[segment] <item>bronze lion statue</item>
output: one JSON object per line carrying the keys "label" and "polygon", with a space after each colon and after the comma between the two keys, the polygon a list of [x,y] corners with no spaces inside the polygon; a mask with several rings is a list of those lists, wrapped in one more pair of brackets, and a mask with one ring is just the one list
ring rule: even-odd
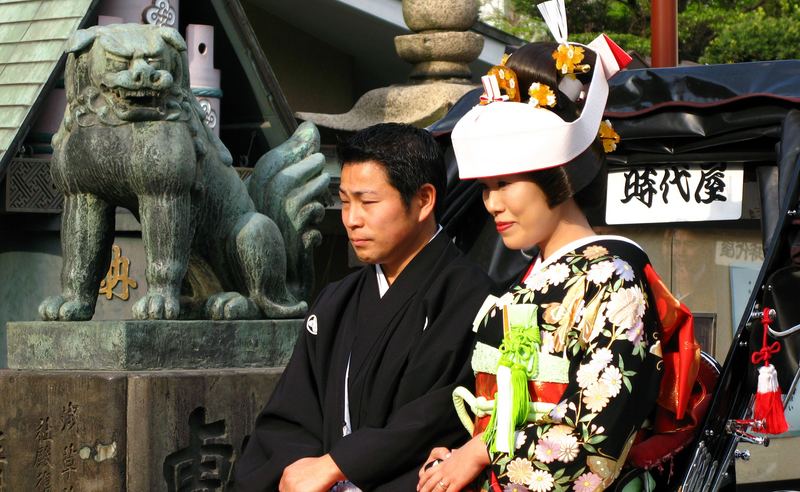
{"label": "bronze lion statue", "polygon": [[302,316],[313,279],[312,253],[322,236],[313,226],[323,217],[329,177],[323,170],[324,158],[319,152],[319,133],[311,123],[302,124],[291,138],[259,159],[249,182],[243,182],[233,167],[230,152],[203,122],[204,113],[190,90],[186,44],[175,29],[146,25],[124,24],[78,30],[68,42],[65,78],[67,106],[62,124],[53,139],[52,179],[65,198],[62,225],[62,294],[45,299],[38,309],[44,320],[88,320],[93,316],[100,283],[108,268],[114,232],[115,206],[127,208],[140,220],[146,259],[147,293],[133,305],[133,316],[138,319],[175,319],[195,316],[216,319],[288,318]]}

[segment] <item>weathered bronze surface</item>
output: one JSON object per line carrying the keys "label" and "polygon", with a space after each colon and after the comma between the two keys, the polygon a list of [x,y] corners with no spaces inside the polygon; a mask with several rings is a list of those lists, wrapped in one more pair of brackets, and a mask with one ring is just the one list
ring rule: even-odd
{"label": "weathered bronze surface", "polygon": [[[39,306],[44,320],[76,321],[92,319],[98,290],[110,261],[115,206],[127,207],[140,220],[147,261],[147,293],[132,306],[136,319],[178,319],[187,308],[180,293],[190,293],[203,318],[220,319],[293,318],[303,314],[313,279],[312,249],[322,238],[314,226],[322,217],[329,176],[323,172],[324,158],[319,152],[319,133],[311,123],[301,125],[290,139],[260,158],[248,183],[243,183],[231,165],[231,155],[221,142],[203,123],[203,113],[189,87],[186,44],[173,28],[129,24],[98,27],[77,31],[68,43],[65,77],[67,107],[62,125],[53,140],[54,151],[51,169],[54,184],[65,196],[61,235],[63,255],[62,295],[50,297]],[[204,281],[183,286],[191,256]]]}
{"label": "weathered bronze surface", "polygon": [[250,321],[98,321],[78,323],[66,322],[12,322],[7,324],[8,367],[13,369],[118,370],[187,369],[266,367],[282,366],[287,363],[298,335],[302,329],[302,320],[254,320]]}
{"label": "weathered bronze surface", "polygon": [[277,382],[281,369],[239,369],[141,372],[27,371],[0,370],[0,491],[132,491],[227,490],[233,464],[241,453],[246,434],[251,430],[255,418]]}

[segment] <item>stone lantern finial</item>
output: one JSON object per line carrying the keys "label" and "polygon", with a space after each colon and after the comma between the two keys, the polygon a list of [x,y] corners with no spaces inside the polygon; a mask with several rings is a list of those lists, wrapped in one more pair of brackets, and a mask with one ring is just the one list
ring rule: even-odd
{"label": "stone lantern finial", "polygon": [[402,7],[405,22],[415,34],[399,36],[395,38],[396,51],[402,59],[415,65],[410,75],[412,79],[468,79],[472,76],[468,64],[480,55],[484,41],[481,35],[468,31],[478,19],[479,7],[479,0],[402,0]]}

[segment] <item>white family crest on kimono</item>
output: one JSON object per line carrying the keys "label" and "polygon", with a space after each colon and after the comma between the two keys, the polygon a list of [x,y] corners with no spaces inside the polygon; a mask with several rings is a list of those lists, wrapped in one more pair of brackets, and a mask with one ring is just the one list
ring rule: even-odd
{"label": "white family crest on kimono", "polygon": [[317,325],[317,318],[315,314],[313,314],[308,317],[306,324],[306,328],[308,332],[312,335],[317,335],[318,328]]}

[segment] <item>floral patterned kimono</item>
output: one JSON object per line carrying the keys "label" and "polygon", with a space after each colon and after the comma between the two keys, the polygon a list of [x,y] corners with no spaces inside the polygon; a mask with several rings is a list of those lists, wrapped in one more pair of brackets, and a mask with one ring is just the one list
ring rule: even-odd
{"label": "floral patterned kimono", "polygon": [[[475,434],[484,432],[493,463],[476,485],[482,490],[497,492],[597,491],[608,487],[617,477],[639,429],[655,408],[661,377],[660,323],[644,271],[650,260],[635,243],[618,236],[596,236],[572,242],[545,260],[537,259],[522,279],[499,298],[490,295],[475,319],[478,339],[471,363],[476,374],[476,395],[460,387],[453,396],[462,422]],[[474,423],[464,409],[466,403],[476,415]]]}

